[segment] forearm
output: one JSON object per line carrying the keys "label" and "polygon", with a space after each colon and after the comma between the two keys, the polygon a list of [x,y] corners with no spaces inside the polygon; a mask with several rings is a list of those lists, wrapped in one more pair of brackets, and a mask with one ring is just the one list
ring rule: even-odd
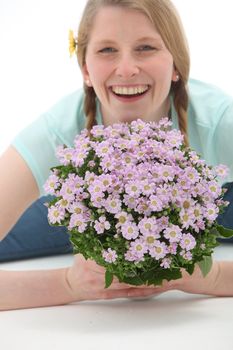
{"label": "forearm", "polygon": [[4,238],[17,221],[24,211],[29,207],[31,203],[39,197],[39,190],[35,179],[31,171],[25,161],[13,146],[10,146],[3,154],[0,158],[0,190],[1,194],[0,209],[0,241]]}
{"label": "forearm", "polygon": [[217,274],[215,289],[213,294],[217,296],[233,296],[233,261],[219,261],[218,263],[219,267],[218,276]]}
{"label": "forearm", "polygon": [[68,283],[66,277],[67,268],[62,268],[64,269],[33,271],[0,271],[0,310],[6,310],[37,307],[61,305],[69,303],[73,301],[71,295]]}

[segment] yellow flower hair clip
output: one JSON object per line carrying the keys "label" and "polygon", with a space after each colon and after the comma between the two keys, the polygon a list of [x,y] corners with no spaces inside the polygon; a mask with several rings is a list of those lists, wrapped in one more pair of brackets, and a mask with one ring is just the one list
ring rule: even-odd
{"label": "yellow flower hair clip", "polygon": [[77,49],[77,37],[74,36],[73,30],[69,30],[69,50],[70,56],[71,58],[73,54],[76,53]]}

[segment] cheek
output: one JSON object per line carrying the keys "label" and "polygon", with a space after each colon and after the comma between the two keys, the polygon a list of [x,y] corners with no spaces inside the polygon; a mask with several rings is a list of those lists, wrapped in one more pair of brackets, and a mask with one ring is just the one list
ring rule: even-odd
{"label": "cheek", "polygon": [[151,70],[151,75],[155,77],[155,79],[158,79],[165,82],[170,81],[171,81],[173,72],[173,60],[165,55],[162,56],[156,59],[157,60],[152,63],[152,61],[150,67],[151,67],[150,72]]}
{"label": "cheek", "polygon": [[87,64],[90,77],[93,82],[100,82],[106,80],[106,79],[111,73],[111,68],[107,62],[99,62],[95,60],[88,60]]}

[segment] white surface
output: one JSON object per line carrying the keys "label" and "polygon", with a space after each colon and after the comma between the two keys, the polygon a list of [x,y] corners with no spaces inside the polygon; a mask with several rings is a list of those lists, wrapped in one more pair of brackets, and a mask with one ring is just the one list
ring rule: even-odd
{"label": "white surface", "polygon": [[[113,301],[84,302],[75,304],[56,307],[0,312],[0,330],[1,334],[0,349],[5,350],[21,349],[28,350],[66,349],[99,350],[113,350],[117,349],[128,350],[160,349],[165,350],[171,349],[178,350],[188,349],[233,350],[233,336],[232,332],[233,318],[233,298],[218,298],[187,294],[175,291],[170,291],[152,299],[140,301],[122,299]],[[1,264],[0,269],[35,269],[63,267],[72,263],[73,256],[69,255],[45,258]],[[217,248],[214,255],[216,259],[233,260],[233,244],[225,244]]]}

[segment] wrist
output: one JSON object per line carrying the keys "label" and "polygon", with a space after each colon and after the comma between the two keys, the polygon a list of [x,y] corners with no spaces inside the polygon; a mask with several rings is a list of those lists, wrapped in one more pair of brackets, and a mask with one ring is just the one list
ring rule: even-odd
{"label": "wrist", "polygon": [[76,299],[78,299],[74,290],[72,286],[73,286],[72,269],[71,267],[68,267],[64,269],[64,280],[65,288],[67,292],[68,297],[70,300],[69,302],[71,303],[79,300]]}
{"label": "wrist", "polygon": [[221,296],[233,296],[233,262],[231,261],[218,261],[218,273],[215,282],[215,286],[216,294],[214,295]]}
{"label": "wrist", "polygon": [[207,292],[210,292],[207,294],[213,295],[217,295],[219,288],[221,272],[220,266],[220,262],[218,261],[213,261],[213,265],[209,274],[205,277],[207,282],[207,288],[208,288]]}

